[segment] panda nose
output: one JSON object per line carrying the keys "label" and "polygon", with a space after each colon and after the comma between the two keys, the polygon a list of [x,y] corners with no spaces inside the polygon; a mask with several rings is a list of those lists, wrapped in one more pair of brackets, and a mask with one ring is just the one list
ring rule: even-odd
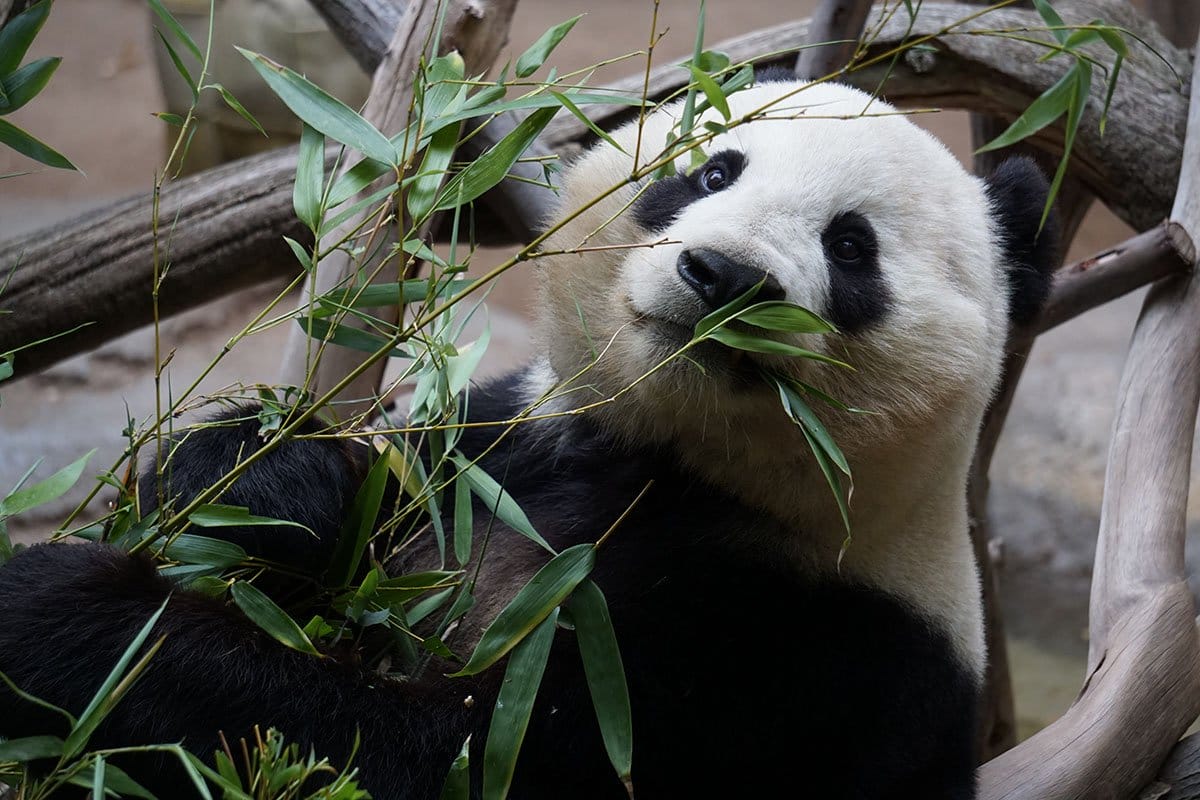
{"label": "panda nose", "polygon": [[760,301],[785,299],[785,291],[774,277],[759,269],[735,262],[718,252],[703,247],[682,251],[677,260],[677,271],[684,281],[713,309],[719,308],[745,293],[758,284],[762,285],[755,297]]}

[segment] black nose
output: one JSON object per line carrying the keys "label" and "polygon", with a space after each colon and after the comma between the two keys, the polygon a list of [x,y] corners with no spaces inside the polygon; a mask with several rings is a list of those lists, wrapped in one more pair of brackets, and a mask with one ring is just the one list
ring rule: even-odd
{"label": "black nose", "polygon": [[720,308],[748,291],[757,284],[763,284],[755,297],[756,301],[781,300],[785,297],[784,291],[776,279],[759,269],[735,262],[718,252],[703,247],[682,251],[677,260],[677,271],[686,283],[712,308]]}

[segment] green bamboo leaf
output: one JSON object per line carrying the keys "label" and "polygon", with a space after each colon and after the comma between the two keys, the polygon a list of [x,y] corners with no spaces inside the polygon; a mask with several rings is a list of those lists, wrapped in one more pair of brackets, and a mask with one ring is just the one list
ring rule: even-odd
{"label": "green bamboo leaf", "polygon": [[95,763],[84,767],[67,782],[72,785],[92,789],[92,798],[101,798],[106,796],[135,797],[144,800],[157,800],[156,796],[118,767],[104,760],[102,756],[98,756]]}
{"label": "green bamboo leaf", "polygon": [[470,737],[468,736],[459,753],[452,763],[443,786],[439,800],[470,800],[470,774],[469,765]]}
{"label": "green bamboo leaf", "polygon": [[[375,181],[390,171],[391,167],[387,164],[369,159],[362,159],[336,179],[329,193],[327,202],[330,209],[337,207],[369,186]],[[393,182],[392,188],[396,187]]]}
{"label": "green bamboo leaf", "polygon": [[710,105],[718,110],[727,122],[732,118],[728,102],[721,89],[712,77],[695,66],[688,66],[693,79],[704,94]]}
{"label": "green bamboo leaf", "polygon": [[61,62],[61,58],[49,57],[32,61],[11,74],[3,77],[3,86],[6,103],[0,103],[0,113],[6,114],[17,110],[34,98],[46,85]]}
{"label": "green bamboo leaf", "polygon": [[42,0],[12,18],[0,30],[0,76],[7,76],[18,68],[32,43],[48,17],[51,6],[50,0]]}
{"label": "green bamboo leaf", "polygon": [[747,308],[763,284],[759,283],[723,306],[711,312],[699,320],[696,324],[694,331],[695,338],[702,338],[712,330],[725,324],[736,317],[736,315]]}
{"label": "green bamboo leaf", "polygon": [[1068,36],[1068,32],[1064,21],[1053,8],[1047,0],[1034,0],[1034,5],[1039,14],[1046,23],[1051,33],[1060,44],[1065,42]]}
{"label": "green bamboo leaf", "polygon": [[185,123],[185,119],[180,115],[168,112],[154,112],[153,116],[168,124],[169,125],[182,128]]}
{"label": "green bamboo leaf", "polygon": [[1129,53],[1126,41],[1120,30],[1103,24],[1101,20],[1097,20],[1098,27],[1097,31],[1100,36],[1113,52],[1121,59],[1128,58]]}
{"label": "green bamboo leaf", "polygon": [[1113,66],[1110,72],[1106,94],[1099,124],[1099,131],[1102,138],[1104,136],[1110,107],[1124,59],[1122,55],[1117,55],[1114,60]]}
{"label": "green bamboo leaf", "polygon": [[810,359],[849,369],[853,369],[850,365],[837,359],[812,351],[782,342],[724,328],[718,328],[709,332],[706,337],[736,349],[767,354],[792,356]]}
{"label": "green bamboo leaf", "polygon": [[740,69],[727,79],[721,85],[721,89],[726,97],[751,85],[754,81],[754,68],[750,65],[746,65]]}
{"label": "green bamboo leaf", "polygon": [[1039,224],[1039,235],[1046,222],[1062,184],[1069,164],[1075,139],[1090,92],[1092,69],[1089,63],[1078,60],[1073,71],[1075,79],[1066,121],[1063,153],[1050,186]]}
{"label": "green bamboo leaf", "polygon": [[94,448],[79,459],[45,479],[31,486],[13,492],[0,501],[0,518],[16,515],[62,496],[77,482],[91,456],[95,453]]}
{"label": "green bamboo leaf", "polygon": [[[490,116],[518,110],[551,108],[560,106],[558,99],[545,92],[487,104],[440,117],[433,125],[434,129],[475,117]],[[612,105],[641,106],[640,97],[623,94],[606,94],[599,92],[583,92],[569,91],[568,95],[577,106],[598,105]],[[433,133],[427,129],[426,133]]]}
{"label": "green bamboo leaf", "polygon": [[484,754],[483,787],[483,800],[504,800],[511,785],[519,753],[549,656],[560,610],[555,606],[526,639],[514,648],[505,671],[505,676],[496,703],[489,729]]}
{"label": "green bamboo leaf", "polygon": [[203,61],[203,55],[200,49],[187,31],[163,5],[160,0],[147,0],[152,9],[168,28],[188,49],[193,55],[197,61]]}
{"label": "green bamboo leaf", "polygon": [[465,104],[468,87],[463,83],[465,63],[461,55],[456,51],[451,52],[433,59],[427,69],[421,111],[421,116],[426,120],[432,120],[462,108]]}
{"label": "green bamboo leaf", "polygon": [[246,616],[269,635],[287,647],[309,655],[320,656],[312,643],[293,619],[266,595],[254,586],[243,581],[237,581],[231,586],[230,591],[233,600]]}
{"label": "green bamboo leaf", "polygon": [[375,531],[389,472],[389,459],[386,453],[377,456],[355,497],[348,516],[343,524],[326,576],[327,585],[340,588],[349,585],[362,562],[364,553],[372,535]]}
{"label": "green bamboo leaf", "polygon": [[408,188],[406,199],[407,207],[411,218],[418,222],[422,221],[432,212],[439,189],[446,178],[458,141],[459,128],[453,126],[447,126],[433,135],[414,180]]}
{"label": "green bamboo leaf", "polygon": [[473,507],[469,482],[460,478],[455,481],[455,499],[454,536],[453,545],[455,557],[460,565],[465,565],[470,559],[473,535]]}
{"label": "green bamboo leaf", "polygon": [[[341,209],[339,213],[330,218],[325,218],[318,235],[322,237],[328,233],[336,230],[345,222],[366,209],[375,207],[396,191],[398,185],[394,182],[385,182],[382,186],[351,205]],[[327,204],[327,209],[339,207],[341,203],[334,203],[331,199]]]}
{"label": "green bamboo leaf", "polygon": [[74,164],[56,150],[37,139],[27,132],[4,120],[0,120],[0,144],[5,145],[27,157],[51,167],[78,171]]}
{"label": "green bamboo leaf", "polygon": [[269,135],[258,121],[237,99],[229,90],[220,83],[215,82],[208,85],[211,88],[216,89],[226,105],[265,137]]}
{"label": "green bamboo leaf", "polygon": [[555,609],[590,574],[595,562],[595,547],[588,542],[567,548],[541,568],[497,616],[484,632],[466,665],[454,677],[476,674],[495,663],[517,645]]}
{"label": "green bamboo leaf", "polygon": [[[1063,50],[1072,51],[1101,40],[1102,36],[1099,30],[1093,27],[1072,30],[1062,43]],[[1089,21],[1088,26],[1103,25],[1103,20],[1099,19]],[[1056,55],[1061,51],[1052,51],[1048,55]],[[1043,56],[1041,60],[1047,58]]]}
{"label": "green bamboo leaf", "polygon": [[167,50],[169,57],[173,64],[177,72],[187,85],[193,96],[193,101],[198,100],[199,94],[199,87],[184,63],[181,57],[162,32],[157,29],[154,30]]}
{"label": "green bamboo leaf", "polygon": [[480,499],[489,512],[494,512],[496,517],[507,525],[536,543],[549,552],[554,553],[553,548],[541,537],[518,504],[483,468],[460,455],[454,455],[450,458],[460,470],[459,480],[466,480],[470,485],[471,489]]}
{"label": "green bamboo leaf", "polygon": [[731,60],[727,53],[720,51],[705,50],[695,59],[689,59],[680,65],[686,68],[694,66],[710,75],[724,71],[730,66]]}
{"label": "green bamboo leaf", "polygon": [[163,638],[153,645],[131,669],[130,664],[149,636],[154,626],[165,610],[169,601],[168,596],[149,618],[134,637],[92,698],[88,706],[72,727],[63,747],[63,759],[69,759],[81,752],[94,730],[120,700],[144,670],[161,645]]}
{"label": "green bamboo leaf", "polygon": [[836,332],[836,328],[831,324],[812,312],[797,305],[780,301],[771,301],[756,304],[736,314],[735,318],[744,323],[764,329],[797,333],[815,333],[820,334]]}
{"label": "green bamboo leaf", "polygon": [[619,777],[626,780],[630,777],[632,762],[632,720],[629,694],[618,644],[605,598],[599,587],[592,580],[585,580],[573,592],[566,604],[574,624],[585,673],[608,757]]}
{"label": "green bamboo leaf", "polygon": [[204,504],[192,511],[188,518],[192,524],[202,527],[257,526],[282,526],[297,527],[315,535],[313,531],[303,524],[291,521],[254,515],[250,514],[248,507],[219,504]]}
{"label": "green bamboo leaf", "polygon": [[251,63],[275,94],[303,121],[329,138],[353,148],[368,158],[395,166],[399,161],[395,148],[387,138],[359,114],[296,72],[252,51],[237,48]]}
{"label": "green bamboo leaf", "polygon": [[0,381],[2,381],[12,377],[14,373],[13,360],[10,356],[0,357]]}
{"label": "green bamboo leaf", "polygon": [[351,287],[331,293],[317,300],[322,305],[313,311],[315,317],[324,318],[346,308],[358,309],[362,308],[393,307],[403,304],[426,301],[431,296],[431,289],[436,289],[437,293],[448,292],[454,295],[474,283],[472,279],[445,280],[411,279],[402,282],[382,283]]}
{"label": "green bamboo leaf", "polygon": [[482,154],[446,184],[435,210],[445,210],[465,205],[471,202],[502,181],[515,163],[557,113],[558,107],[537,110],[523,120],[508,134]]}
{"label": "green bamboo leaf", "polygon": [[293,194],[293,205],[297,217],[315,234],[321,227],[323,189],[324,185],[324,136],[307,124],[303,124],[300,141],[296,175]]}
{"label": "green bamboo leaf", "polygon": [[803,428],[822,449],[832,463],[843,473],[850,477],[851,471],[844,455],[820,420],[798,392],[782,380],[778,380],[777,384],[785,410],[795,423]]}
{"label": "green bamboo leaf", "polygon": [[[344,324],[333,326],[328,321],[317,318],[297,318],[297,322],[311,338],[372,354],[389,346],[389,340],[376,334]],[[388,353],[389,357],[411,358],[411,354],[399,348],[394,348]]]}
{"label": "green bamboo leaf", "polygon": [[302,267],[307,272],[311,272],[313,265],[309,251],[297,241],[285,235],[284,239]]}
{"label": "green bamboo leaf", "polygon": [[[242,547],[232,542],[193,534],[179,534],[163,548],[163,553],[168,559],[186,564],[201,565],[225,569],[243,564],[250,558]],[[225,524],[284,524],[271,520],[264,523],[222,523]],[[191,517],[194,524],[195,511]]]}
{"label": "green bamboo leaf", "polygon": [[0,762],[25,762],[45,758],[58,758],[63,753],[64,741],[57,736],[40,735],[8,740],[0,743]]}
{"label": "green bamboo leaf", "polygon": [[977,150],[976,154],[987,152],[1009,146],[1024,139],[1051,124],[1068,111],[1077,80],[1077,63],[1062,76],[1062,78],[1044,92],[1000,135]]}
{"label": "green bamboo leaf", "polygon": [[444,373],[449,395],[456,396],[464,390],[472,377],[489,345],[491,333],[490,325],[486,325],[477,340],[466,345],[459,347],[457,355],[447,357],[445,362]]}
{"label": "green bamboo leaf", "polygon": [[594,134],[621,152],[628,154],[622,146],[609,134],[593,122],[566,94],[551,90],[551,94],[574,116],[580,121]]}
{"label": "green bamboo leaf", "polygon": [[537,71],[544,63],[554,49],[581,18],[581,14],[546,30],[518,59],[515,68],[516,77],[525,78]]}

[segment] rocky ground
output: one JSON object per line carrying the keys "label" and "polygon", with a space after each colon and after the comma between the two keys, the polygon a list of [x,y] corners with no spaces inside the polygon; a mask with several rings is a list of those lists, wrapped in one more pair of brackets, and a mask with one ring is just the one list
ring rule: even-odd
{"label": "rocky ground", "polygon": [[[1023,728],[1033,730],[1064,708],[1078,689],[1085,647],[1087,593],[1115,390],[1139,298],[1126,298],[1043,337],[1034,350],[995,459],[991,513],[1004,544],[1003,595],[1011,632]],[[13,119],[74,158],[87,176],[43,171],[0,182],[0,239],[53,225],[117,197],[149,190],[164,156],[164,126],[150,115],[166,103],[155,69],[150,24],[143,0],[59,0],[35,51],[67,57],[47,92]],[[153,410],[153,334],[145,329],[21,381],[0,383],[0,487],[11,485],[34,461],[45,459],[39,473],[44,475],[96,447],[95,468],[110,464],[120,452],[127,411],[138,418]],[[580,12],[588,12],[555,60],[566,70],[643,47],[649,27],[650,0],[523,0],[513,29],[512,48],[519,52],[549,25]],[[178,349],[169,373],[172,386],[184,385],[275,290],[266,286],[179,316],[162,325],[164,347]],[[525,318],[529,277],[516,273],[489,304],[495,334],[487,369],[496,373],[516,363],[529,353]],[[805,14],[814,2],[780,4],[770,0],[710,3],[708,29],[711,42]],[[273,381],[285,331],[275,328],[234,351],[200,388],[211,392],[236,381]],[[665,60],[684,56],[692,46],[695,4],[674,1],[662,4],[663,26],[671,29],[660,50]],[[1072,252],[1075,257],[1089,254],[1125,237],[1129,232],[1105,210],[1092,211]],[[81,490],[15,527],[19,538],[32,541],[51,530]],[[924,119],[964,158],[968,152],[964,116],[948,113]],[[258,93],[254,77],[221,72],[221,65],[237,62],[219,58],[217,77],[237,92]],[[0,174],[32,168],[8,151],[0,150]],[[633,64],[608,68],[609,78],[634,70]],[[211,156],[202,139],[195,150],[200,159]]]}

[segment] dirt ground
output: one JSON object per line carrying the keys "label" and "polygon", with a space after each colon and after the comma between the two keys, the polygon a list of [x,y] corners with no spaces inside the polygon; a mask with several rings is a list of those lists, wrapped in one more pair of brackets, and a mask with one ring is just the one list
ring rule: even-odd
{"label": "dirt ground", "polygon": [[[1094,312],[1042,338],[1032,355],[994,464],[992,513],[1005,544],[1004,599],[1013,634],[1022,723],[1026,732],[1044,724],[1071,701],[1081,675],[1087,595],[1109,428],[1118,375],[1139,300],[1130,298]],[[165,125],[151,115],[167,106],[155,66],[155,42],[144,0],[59,0],[33,55],[63,55],[63,64],[43,96],[11,118],[73,158],[85,175],[41,169],[0,148],[0,174],[29,169],[28,176],[0,181],[0,239],[52,226],[115,198],[148,191],[164,159]],[[0,386],[0,487],[10,485],[38,458],[46,459],[39,475],[62,466],[93,447],[100,449],[92,467],[110,464],[120,452],[127,410],[138,418],[153,408],[151,333],[142,330],[35,376]],[[587,14],[552,60],[562,69],[573,69],[643,47],[649,31],[651,0],[522,0],[512,31],[511,50],[518,54],[549,25],[579,13]],[[175,385],[186,384],[268,295],[270,286],[182,315],[163,326],[164,342],[179,349],[169,372]],[[518,273],[490,304],[495,332],[487,370],[501,372],[529,354],[525,317],[531,281]],[[806,14],[815,1],[715,0],[709,3],[708,36],[713,42]],[[284,332],[277,328],[231,354],[200,389],[209,392],[232,382],[274,380]],[[670,30],[659,49],[663,61],[681,60],[691,49],[697,2],[666,0],[660,8],[660,27]],[[262,89],[230,48],[239,41],[219,41],[216,75],[256,112]],[[1090,254],[1126,237],[1130,232],[1106,210],[1093,209],[1072,251],[1072,258]],[[964,159],[969,153],[964,114],[946,113],[921,118]],[[21,537],[32,541],[54,527],[78,492],[18,528]],[[614,78],[637,70],[634,63],[611,66],[597,76]],[[243,130],[226,136],[231,149],[254,146]],[[199,139],[194,154],[200,161],[222,155]],[[317,49],[304,55],[318,65],[331,51]],[[289,64],[287,54],[265,52]],[[342,71],[348,86],[356,79]]]}

